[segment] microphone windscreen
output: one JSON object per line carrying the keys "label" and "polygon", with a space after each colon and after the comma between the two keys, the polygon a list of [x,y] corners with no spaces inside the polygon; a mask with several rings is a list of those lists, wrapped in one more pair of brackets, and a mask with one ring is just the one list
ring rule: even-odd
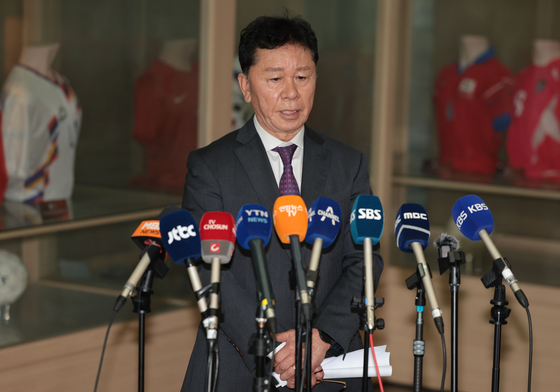
{"label": "microphone windscreen", "polygon": [[203,261],[207,263],[212,263],[212,259],[216,258],[220,259],[221,264],[225,264],[229,262],[233,253],[235,244],[235,222],[233,216],[226,212],[207,212],[202,216],[200,225],[201,252]]}
{"label": "microphone windscreen", "polygon": [[178,264],[184,264],[187,258],[198,259],[201,254],[201,244],[199,231],[193,216],[186,210],[181,209],[167,214],[160,218],[160,231],[162,235],[163,244],[167,252],[174,262]]}
{"label": "microphone windscreen", "polygon": [[379,242],[384,228],[384,216],[382,206],[379,197],[372,195],[359,195],[355,200],[351,214],[350,223],[352,237],[355,243],[361,245],[365,238],[372,238],[372,244],[375,245]]}
{"label": "microphone windscreen", "polygon": [[455,203],[452,209],[452,217],[457,227],[464,236],[473,241],[481,240],[479,233],[481,230],[486,229],[489,235],[493,230],[494,226],[494,222],[492,214],[484,202],[477,195],[470,195],[459,198]]}
{"label": "microphone windscreen", "polygon": [[142,249],[150,243],[153,242],[161,243],[160,223],[159,219],[163,216],[169,213],[181,209],[175,205],[167,205],[160,213],[157,220],[150,220],[141,222],[141,223],[132,235],[131,237],[134,243],[138,245]]}
{"label": "microphone windscreen", "polygon": [[421,243],[423,249],[425,250],[429,242],[430,234],[428,217],[424,207],[418,204],[410,203],[406,203],[401,206],[397,214],[395,225],[395,235],[398,248],[402,251],[408,253],[412,253],[413,251],[410,245],[415,242]]}
{"label": "microphone windscreen", "polygon": [[321,247],[325,248],[331,245],[337,237],[341,224],[341,209],[338,203],[331,199],[326,197],[318,197],[312,204],[308,212],[308,226],[305,241],[310,244],[314,243],[315,239],[320,238],[324,241]]}
{"label": "microphone windscreen", "polygon": [[145,221],[142,221],[134,232],[131,237],[134,243],[138,245],[142,249],[151,242],[156,242],[161,243],[160,224],[160,220],[149,220]]}
{"label": "microphone windscreen", "polygon": [[270,240],[272,229],[272,223],[270,215],[267,209],[261,205],[253,204],[246,204],[241,207],[236,219],[236,230],[237,240],[241,247],[248,250],[250,249],[250,241],[253,239],[258,238],[263,241],[264,246],[267,246]]}
{"label": "microphone windscreen", "polygon": [[300,196],[294,195],[280,196],[275,202],[273,209],[273,218],[275,229],[280,240],[283,243],[289,244],[290,242],[289,236],[298,234],[300,242],[304,241],[307,230],[307,210],[304,201]]}

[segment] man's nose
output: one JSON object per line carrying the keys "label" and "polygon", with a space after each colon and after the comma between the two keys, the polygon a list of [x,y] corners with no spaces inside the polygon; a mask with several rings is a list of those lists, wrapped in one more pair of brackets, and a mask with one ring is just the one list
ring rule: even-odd
{"label": "man's nose", "polygon": [[282,98],[287,99],[296,99],[299,95],[299,93],[295,80],[288,78],[284,86],[283,90],[283,94]]}

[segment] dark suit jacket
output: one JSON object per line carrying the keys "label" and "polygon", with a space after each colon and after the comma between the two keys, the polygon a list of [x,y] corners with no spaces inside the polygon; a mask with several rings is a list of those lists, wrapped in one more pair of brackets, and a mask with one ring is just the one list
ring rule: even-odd
{"label": "dark suit jacket", "polygon": [[[354,245],[351,235],[349,221],[354,199],[361,194],[371,194],[367,165],[364,154],[325,135],[318,133],[305,126],[304,151],[301,196],[308,207],[320,196],[328,197],[339,203],[342,211],[342,223],[339,235],[332,245],[324,250],[321,258],[315,296],[316,312],[312,326],[324,331],[337,341],[345,351],[362,347],[359,335],[354,339],[359,328],[359,318],[350,308],[351,298],[361,296],[363,276],[363,252]],[[275,200],[281,196],[264,147],[251,119],[242,127],[205,147],[190,153],[183,202],[183,207],[189,210],[197,222],[206,211],[226,211],[236,217],[243,204],[260,204],[272,213]],[[255,318],[258,305],[256,281],[249,252],[237,246],[233,257],[221,274],[221,297],[224,308],[224,320],[219,327],[220,363],[218,389],[225,391],[247,391],[251,389],[255,359],[249,352],[250,337],[257,330]],[[290,250],[273,234],[265,252],[276,301],[276,313],[279,332],[295,328],[295,288],[290,279],[292,262]],[[182,391],[198,391],[203,389],[206,364],[206,348],[205,335],[200,327]],[[376,288],[383,266],[383,262],[376,248],[374,255]],[[209,269],[201,265],[199,269],[203,285],[210,281]],[[302,251],[303,260],[309,260],[312,246],[304,245]]]}

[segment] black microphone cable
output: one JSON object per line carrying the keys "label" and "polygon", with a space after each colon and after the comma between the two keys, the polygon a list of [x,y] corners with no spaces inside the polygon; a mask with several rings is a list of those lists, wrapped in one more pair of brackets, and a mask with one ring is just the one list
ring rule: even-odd
{"label": "black microphone cable", "polygon": [[528,372],[528,392],[532,391],[531,390],[532,374],[532,368],[533,346],[533,334],[532,321],[530,313],[528,306],[524,309],[526,309],[528,321],[529,329],[529,362],[528,367],[529,365]]}
{"label": "black microphone cable", "polygon": [[444,335],[442,332],[441,335],[442,342],[443,360],[442,379],[440,392],[444,392],[445,381],[446,375],[446,366],[447,360],[446,345]]}
{"label": "black microphone cable", "polygon": [[94,392],[98,391],[97,390],[99,380],[103,362],[104,355],[106,348],[107,343],[110,330],[111,327],[113,323],[117,313],[117,310],[113,310],[108,326],[103,345],[102,350],[100,362],[97,374],[96,379],[94,390]]}

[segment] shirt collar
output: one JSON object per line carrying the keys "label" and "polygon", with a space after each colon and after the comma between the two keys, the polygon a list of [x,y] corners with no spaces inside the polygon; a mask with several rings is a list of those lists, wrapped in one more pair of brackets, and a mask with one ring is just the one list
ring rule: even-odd
{"label": "shirt collar", "polygon": [[262,127],[258,122],[256,115],[253,118],[253,119],[256,130],[262,141],[266,151],[269,151],[279,146],[284,147],[292,144],[296,144],[299,148],[303,149],[303,145],[305,125],[289,142],[285,142],[275,137],[266,131]]}

